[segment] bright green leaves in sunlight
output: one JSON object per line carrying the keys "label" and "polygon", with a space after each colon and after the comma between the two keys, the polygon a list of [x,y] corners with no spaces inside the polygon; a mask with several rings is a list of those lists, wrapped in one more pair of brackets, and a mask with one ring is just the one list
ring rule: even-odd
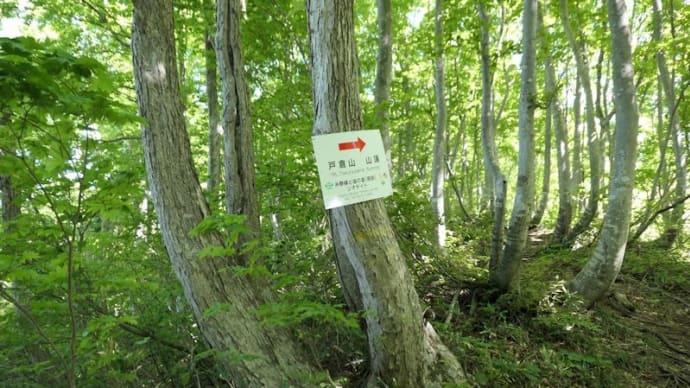
{"label": "bright green leaves in sunlight", "polygon": [[11,183],[12,203],[20,211],[0,224],[0,285],[5,293],[0,296],[0,340],[3,356],[0,360],[0,380],[6,386],[28,386],[34,381],[64,385],[69,375],[81,376],[79,385],[90,386],[142,379],[135,371],[151,358],[147,349],[124,346],[146,338],[154,338],[156,346],[161,346],[154,362],[169,365],[172,372],[177,358],[186,356],[179,349],[191,348],[196,335],[163,249],[155,228],[151,205],[146,198],[142,156],[138,137],[139,123],[134,105],[126,100],[127,91],[121,75],[111,72],[107,66],[91,57],[78,55],[63,41],[41,41],[28,37],[0,38],[0,177]]}

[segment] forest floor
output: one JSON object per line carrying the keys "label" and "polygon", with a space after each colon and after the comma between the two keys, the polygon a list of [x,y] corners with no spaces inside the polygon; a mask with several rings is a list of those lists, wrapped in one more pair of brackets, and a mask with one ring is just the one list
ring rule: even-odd
{"label": "forest floor", "polygon": [[422,278],[419,288],[426,302],[436,312],[434,323],[448,345],[455,351],[464,367],[472,386],[620,387],[690,387],[690,250],[678,248],[665,250],[646,243],[629,247],[619,276],[606,297],[590,309],[584,309],[580,299],[566,291],[565,282],[573,277],[589,258],[592,246],[574,250],[545,247],[535,235],[523,263],[517,290],[497,298],[491,296],[482,275],[466,267],[458,268],[457,262],[451,257],[444,273]]}

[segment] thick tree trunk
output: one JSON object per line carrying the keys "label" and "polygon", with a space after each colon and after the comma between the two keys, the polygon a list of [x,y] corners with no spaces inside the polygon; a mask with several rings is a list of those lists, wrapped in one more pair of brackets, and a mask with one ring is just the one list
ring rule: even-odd
{"label": "thick tree trunk", "polygon": [[[430,379],[428,374],[442,364],[443,373],[461,379],[462,372],[454,356],[448,352],[440,341],[434,343],[425,332],[422,313],[412,279],[398,245],[382,200],[380,199],[332,209],[328,211],[342,286],[352,305],[365,311],[370,357],[370,386],[386,385],[403,387],[424,386]],[[338,1],[308,0],[307,4],[311,51],[313,91],[315,118],[312,134],[316,136],[330,133],[361,129],[362,121],[359,100],[359,69],[354,36],[353,0]]]}
{"label": "thick tree trunk", "polygon": [[534,111],[536,107],[536,52],[537,0],[525,0],[523,10],[523,23],[520,106],[519,115],[519,142],[518,175],[515,198],[504,249],[496,270],[490,273],[490,279],[499,289],[504,291],[509,289],[518,272],[521,255],[525,247],[535,191],[535,155],[534,132]]}
{"label": "thick tree trunk", "polygon": [[[667,63],[663,47],[660,47],[656,54],[656,62],[659,73],[660,84],[663,90],[668,120],[668,130],[674,155],[675,181],[674,199],[682,198],[686,194],[687,182],[687,151],[684,145],[684,136],[680,128],[679,116],[675,107],[676,103],[676,97],[672,79]],[[671,216],[660,239],[665,245],[670,247],[676,239],[682,227],[685,206],[682,202],[671,211]],[[662,7],[661,0],[653,0],[653,10],[654,32],[653,37],[656,42],[662,43]]]}
{"label": "thick tree trunk", "polygon": [[247,222],[253,232],[258,232],[259,226],[258,206],[256,196],[253,147],[248,89],[246,84],[240,44],[240,0],[218,0],[217,5],[217,12],[216,53],[222,85],[223,106],[222,121],[224,137],[225,198],[226,210],[229,214],[243,214],[247,216]]}
{"label": "thick tree trunk", "polygon": [[489,31],[490,21],[481,2],[477,2],[477,9],[480,20],[481,32],[482,85],[482,100],[481,121],[482,125],[481,138],[486,186],[486,193],[489,197],[493,213],[493,220],[492,237],[490,251],[490,272],[494,272],[497,268],[503,248],[503,239],[505,216],[505,205],[507,193],[506,179],[501,171],[498,160],[495,136],[495,127],[493,107],[493,81],[491,57],[489,50],[490,38]]}
{"label": "thick tree trunk", "polygon": [[572,241],[587,229],[593,220],[597,213],[601,186],[602,172],[602,165],[604,156],[601,150],[601,141],[597,132],[595,121],[595,111],[589,71],[589,66],[585,57],[585,52],[582,46],[576,40],[570,24],[566,0],[560,0],[560,8],[563,27],[576,60],[577,72],[582,84],[583,91],[584,90],[588,144],[590,176],[590,189],[587,204],[581,217],[574,227],[571,230],[565,240]]}
{"label": "thick tree trunk", "polygon": [[255,308],[273,297],[263,282],[249,277],[236,275],[231,268],[241,263],[238,258],[229,257],[199,258],[199,252],[208,245],[224,246],[224,237],[217,234],[191,236],[190,231],[209,214],[194,167],[184,119],[177,74],[173,32],[173,8],[171,0],[135,0],[134,7],[132,46],[135,84],[140,115],[147,121],[142,127],[147,177],[164,242],[174,269],[182,285],[185,295],[204,337],[218,354],[217,360],[223,377],[238,386],[277,386],[303,383],[313,371],[301,359],[299,348],[285,332],[264,328],[255,316]]}
{"label": "thick tree trunk", "polygon": [[569,289],[582,295],[590,306],[603,296],[615,279],[621,267],[625,252],[630,220],[637,146],[638,114],[635,98],[635,86],[632,60],[631,37],[624,0],[608,0],[608,13],[611,32],[614,90],[616,114],[615,146],[615,155],[606,213],[599,241],[591,258],[585,266],[569,284]]}
{"label": "thick tree trunk", "polygon": [[432,166],[431,199],[432,210],[436,220],[436,235],[435,243],[436,247],[442,250],[445,249],[446,232],[445,217],[445,203],[444,195],[446,146],[447,106],[445,98],[445,60],[443,46],[443,25],[442,12],[443,0],[436,0],[435,7],[435,93],[436,107],[437,111]]}
{"label": "thick tree trunk", "polygon": [[392,77],[392,58],[393,54],[392,47],[393,40],[392,29],[391,0],[377,0],[378,43],[379,45],[377,54],[375,88],[374,95],[375,99],[377,124],[381,133],[389,166],[392,170],[392,157],[391,155],[392,143],[390,132],[390,104]]}

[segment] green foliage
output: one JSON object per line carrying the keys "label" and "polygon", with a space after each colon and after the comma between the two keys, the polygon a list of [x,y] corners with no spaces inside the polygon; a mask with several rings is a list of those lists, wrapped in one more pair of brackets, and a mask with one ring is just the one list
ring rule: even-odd
{"label": "green foliage", "polygon": [[[221,386],[212,362],[220,357],[239,361],[253,357],[235,349],[218,351],[206,348],[169,263],[146,188],[129,54],[130,1],[95,1],[69,3],[39,0],[30,2],[4,1],[0,14],[22,16],[30,33],[57,39],[0,38],[0,177],[11,176],[21,214],[0,226],[0,314],[0,381],[9,386],[63,386],[71,368],[79,386]],[[448,112],[448,157],[470,217],[460,216],[456,197],[446,194],[449,237],[445,255],[432,247],[434,222],[428,200],[434,120],[433,67],[433,13],[427,5],[395,0],[393,10],[395,65],[390,109],[395,193],[385,203],[423,303],[436,311],[435,326],[463,362],[473,384],[481,386],[576,386],[673,385],[668,375],[685,376],[662,355],[670,352],[658,336],[670,336],[621,314],[608,299],[589,312],[564,287],[591,254],[552,246],[527,258],[516,292],[497,298],[486,285],[491,222],[485,195],[480,133],[481,84],[476,3],[459,0],[444,1]],[[249,83],[263,239],[236,246],[247,229],[244,218],[215,212],[192,231],[194,237],[213,241],[200,254],[202,260],[249,252],[250,262],[232,269],[237,275],[264,277],[280,297],[254,312],[266,325],[295,333],[315,363],[335,377],[335,383],[356,384],[367,371],[366,339],[359,326],[361,314],[348,310],[338,280],[326,214],[322,205],[310,141],[313,114],[305,1],[248,1],[242,16],[242,47]],[[673,166],[670,146],[660,155],[663,123],[657,123],[655,53],[663,48],[681,93],[689,78],[686,64],[690,61],[688,32],[665,19],[664,42],[657,44],[648,39],[652,22],[646,7],[637,7],[633,21],[636,44],[635,67],[642,121],[636,178],[636,210],[643,220],[648,203],[670,192],[673,182],[658,167],[661,162]],[[683,329],[688,292],[687,242],[681,237],[674,252],[643,245],[629,248],[615,291],[626,291],[638,307],[637,318],[665,319]],[[483,1],[490,17],[491,53],[499,160],[510,182],[515,182],[521,4]],[[192,149],[201,180],[206,179],[207,127],[204,38],[214,25],[211,1],[188,0],[175,3],[178,59]],[[373,89],[377,44],[374,0],[356,2],[356,24],[364,127],[375,124]],[[595,59],[603,50],[602,107],[611,112],[611,84],[607,78],[608,40],[604,6],[570,5],[571,19],[595,72]],[[572,55],[560,25],[557,1],[543,5],[551,55],[557,68],[559,89],[553,96],[539,92],[540,101],[559,97],[567,111],[567,128],[572,134],[574,79]],[[663,11],[680,27],[690,22],[688,6]],[[232,307],[220,302],[204,312],[205,320]],[[690,105],[680,101],[677,109],[684,124],[690,120]],[[554,200],[547,211],[552,221],[556,213]],[[579,186],[575,197],[586,197],[586,188]],[[314,386],[328,379],[319,375]]]}

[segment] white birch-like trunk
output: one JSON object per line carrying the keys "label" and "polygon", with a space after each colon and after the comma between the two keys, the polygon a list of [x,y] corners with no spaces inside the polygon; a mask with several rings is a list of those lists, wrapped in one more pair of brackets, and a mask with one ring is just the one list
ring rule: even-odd
{"label": "white birch-like trunk", "polygon": [[589,155],[590,183],[590,189],[587,204],[581,217],[565,239],[569,241],[572,241],[589,227],[597,213],[600,194],[603,164],[604,156],[601,150],[601,141],[597,132],[595,121],[596,110],[595,110],[588,61],[586,60],[584,48],[577,42],[570,23],[568,12],[567,0],[560,0],[560,7],[562,23],[572,51],[576,61],[577,73],[582,85],[585,99],[585,114],[587,130],[587,142]]}
{"label": "white birch-like trunk", "polygon": [[[556,223],[554,230],[553,240],[557,242],[562,242],[569,230],[572,221],[573,205],[573,197],[571,193],[571,179],[570,160],[567,129],[565,125],[559,101],[558,96],[554,95],[550,103],[547,114],[551,116],[554,129],[556,149],[559,193],[559,205]],[[556,89],[556,79],[555,72],[550,57],[545,58],[546,75],[545,76],[547,93],[555,93]]]}
{"label": "white birch-like trunk", "polygon": [[[687,157],[684,136],[680,128],[680,124],[676,106],[676,97],[672,77],[669,71],[663,47],[659,47],[655,57],[659,75],[659,80],[664,93],[668,131],[674,155],[675,179],[674,199],[679,199],[685,197],[687,186]],[[670,247],[676,239],[682,226],[685,207],[682,201],[672,209],[671,214],[662,236],[663,243]],[[662,0],[653,0],[653,18],[654,30],[653,37],[656,42],[662,42]]]}
{"label": "white birch-like trunk", "polygon": [[442,12],[443,0],[436,0],[435,5],[435,96],[437,113],[433,153],[431,190],[431,202],[433,213],[436,219],[436,238],[435,245],[442,251],[445,247],[446,234],[445,215],[445,201],[444,197],[445,169],[447,113],[447,106],[445,98],[445,60],[443,46],[443,25]]}
{"label": "white birch-like trunk", "polygon": [[490,21],[480,1],[477,6],[481,29],[481,45],[482,73],[481,143],[482,147],[486,186],[486,191],[485,195],[489,196],[493,213],[493,224],[489,266],[490,272],[494,272],[497,268],[503,247],[503,240],[505,216],[505,205],[507,193],[506,179],[501,170],[498,161],[498,156],[495,137],[495,129],[493,99],[493,82],[491,58],[489,49],[490,41],[489,27]]}
{"label": "white birch-like trunk", "polygon": [[534,120],[534,111],[536,107],[536,52],[537,0],[525,0],[523,10],[523,26],[522,49],[520,105],[519,112],[519,130],[518,135],[519,141],[518,174],[515,196],[504,249],[495,271],[490,274],[491,281],[502,291],[509,289],[517,274],[522,253],[526,243],[536,184],[535,165]]}
{"label": "white birch-like trunk", "polygon": [[614,281],[618,274],[624,258],[630,221],[637,149],[638,113],[635,96],[635,89],[631,43],[631,34],[626,13],[625,0],[608,0],[608,12],[611,35],[611,48],[613,68],[614,94],[614,102],[616,110],[614,156],[607,208],[602,229],[598,243],[592,256],[585,266],[569,284],[569,289],[582,295],[590,306],[604,295]]}

